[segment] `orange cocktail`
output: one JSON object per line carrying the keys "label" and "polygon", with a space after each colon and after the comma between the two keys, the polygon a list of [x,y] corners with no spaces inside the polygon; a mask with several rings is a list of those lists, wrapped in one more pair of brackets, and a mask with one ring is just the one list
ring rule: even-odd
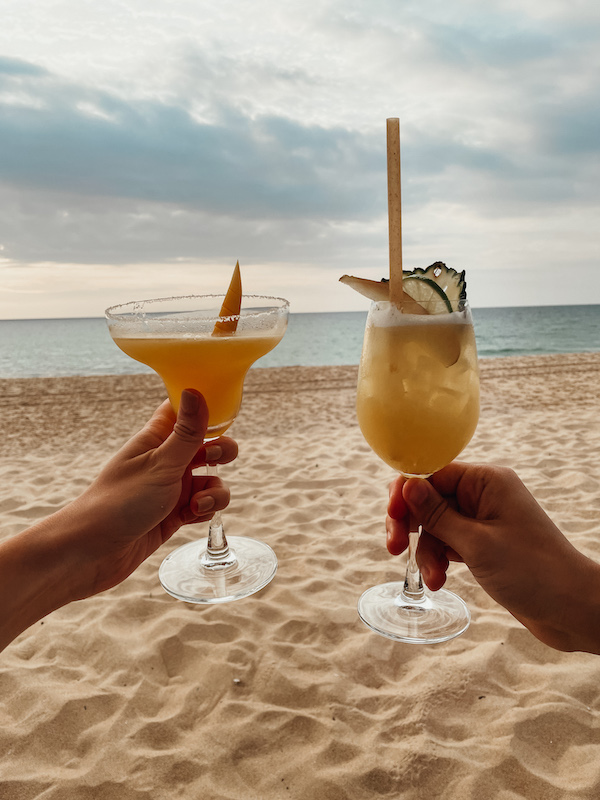
{"label": "orange cocktail", "polygon": [[[106,316],[111,336],[120,349],[132,358],[151,367],[162,379],[174,410],[178,411],[182,391],[189,388],[198,390],[205,398],[210,413],[206,439],[216,439],[231,425],[240,410],[245,376],[252,364],[274,348],[282,338],[287,327],[289,303],[281,298],[241,294],[240,270],[237,266],[227,295],[204,295],[164,298],[128,303],[107,309]],[[165,590],[175,598],[194,603],[223,603],[251,595],[268,584],[277,570],[277,559],[272,549],[264,542],[244,536],[226,536],[221,516],[218,510],[211,519],[207,538],[188,542],[167,555],[159,569],[160,581]],[[216,465],[206,465],[209,475],[216,476]]]}
{"label": "orange cocktail", "polygon": [[114,340],[120,349],[132,358],[151,367],[163,380],[173,407],[177,412],[182,390],[193,387],[204,395],[209,409],[209,436],[220,436],[233,422],[241,406],[244,379],[251,365],[278,344],[284,333],[256,335],[240,331],[222,335],[215,335],[210,332],[200,336],[163,337],[156,335],[137,337],[114,336]]}

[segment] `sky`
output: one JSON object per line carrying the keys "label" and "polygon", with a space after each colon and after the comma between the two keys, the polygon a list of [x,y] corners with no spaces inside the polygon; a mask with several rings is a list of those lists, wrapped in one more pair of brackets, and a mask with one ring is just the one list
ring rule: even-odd
{"label": "sky", "polygon": [[369,302],[337,280],[346,273],[378,280],[389,272],[386,158],[386,117],[401,118],[403,267],[424,267],[438,259],[465,273],[472,307],[600,303],[600,5],[594,0],[373,0],[165,0],[4,0],[0,42],[0,319],[101,316],[109,304],[153,297],[225,291],[235,262],[240,261],[245,293],[286,296],[294,312],[366,310]]}

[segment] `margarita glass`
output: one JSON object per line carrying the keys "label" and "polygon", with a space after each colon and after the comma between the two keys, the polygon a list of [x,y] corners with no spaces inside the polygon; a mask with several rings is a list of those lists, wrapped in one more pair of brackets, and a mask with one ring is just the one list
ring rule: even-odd
{"label": "margarita glass", "polygon": [[[389,301],[372,302],[367,319],[357,387],[357,416],[362,433],[370,446],[383,461],[405,476],[426,478],[452,461],[469,442],[476,428],[479,414],[479,381],[475,338],[469,306],[463,302],[459,310],[451,313],[418,315],[404,314]],[[424,587],[416,561],[416,550],[421,529],[419,525],[409,536],[408,563],[404,582],[390,582],[367,590],[359,600],[358,609],[360,618],[376,632],[391,639],[414,643],[432,643],[445,641],[463,632],[469,626],[470,614],[462,599],[445,589],[433,592]]]}
{"label": "margarita glass", "polygon": [[[177,413],[182,391],[187,388],[197,389],[205,398],[210,413],[206,440],[215,439],[226,431],[235,419],[241,406],[244,379],[252,364],[275,347],[285,334],[290,304],[282,298],[243,295],[239,314],[222,318],[220,312],[225,295],[197,295],[132,302],[109,308],[105,313],[110,333],[117,346],[130,357],[151,367],[163,380],[173,408]],[[277,569],[277,560],[273,551],[266,543],[243,536],[226,537],[220,511],[211,520],[207,538],[185,544],[166,557],[159,568],[159,578],[164,589],[174,597],[191,603],[220,603],[239,599],[257,592],[271,581]],[[225,320],[232,323],[228,332],[218,331],[218,324]],[[216,476],[217,466],[208,466],[208,473]]]}

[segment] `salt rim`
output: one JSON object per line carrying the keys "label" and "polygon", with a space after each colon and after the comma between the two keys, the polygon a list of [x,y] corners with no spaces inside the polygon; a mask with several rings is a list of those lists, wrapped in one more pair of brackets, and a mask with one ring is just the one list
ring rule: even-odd
{"label": "salt rim", "polygon": [[[241,309],[241,314],[221,316],[219,312],[225,294],[208,294],[177,296],[130,302],[109,307],[104,313],[112,338],[135,338],[148,336],[188,338],[203,337],[212,334],[216,321],[238,321],[237,336],[283,332],[287,325],[289,302],[284,298],[260,295],[242,295],[242,301],[248,301],[253,305],[248,309]],[[187,307],[188,303],[193,306],[194,300],[198,301],[197,308]],[[183,304],[183,310],[177,310],[177,303]],[[153,311],[153,304],[159,307]]]}
{"label": "salt rim", "polygon": [[[117,321],[123,321],[131,319],[140,311],[139,319],[145,319],[147,315],[143,307],[154,303],[164,303],[199,299],[221,301],[225,298],[226,293],[219,294],[185,295],[132,301],[108,307],[105,311],[105,316],[109,319]],[[242,317],[246,318],[271,313],[277,314],[289,307],[290,303],[284,298],[274,296],[252,295],[242,294],[242,300],[258,300],[277,301],[281,305],[267,307],[251,312],[223,317],[217,313],[213,316],[202,317],[203,320],[234,320]],[[177,313],[179,319],[185,319],[185,314],[197,313],[200,309],[190,310],[179,312],[164,312],[172,318]],[[124,312],[118,310],[131,309],[131,311]],[[151,318],[158,321],[156,315]],[[197,321],[198,317],[189,317]]]}

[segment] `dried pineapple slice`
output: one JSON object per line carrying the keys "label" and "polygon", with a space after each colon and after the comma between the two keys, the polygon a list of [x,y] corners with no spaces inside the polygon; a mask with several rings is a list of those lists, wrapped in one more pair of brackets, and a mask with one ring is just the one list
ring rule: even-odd
{"label": "dried pineapple slice", "polygon": [[[462,309],[466,300],[466,289],[465,272],[458,273],[454,268],[449,268],[442,262],[436,262],[425,269],[419,268],[409,271],[403,271],[404,312],[413,314],[440,313],[448,313]],[[339,280],[373,301],[389,300],[389,280],[384,278],[380,281],[376,281],[345,275]]]}
{"label": "dried pineapple slice", "polygon": [[432,264],[425,269],[417,268],[409,272],[403,272],[403,277],[413,276],[417,278],[430,280],[436,283],[445,294],[449,302],[451,311],[457,311],[462,309],[466,300],[466,288],[465,271],[458,273],[455,269],[447,267],[443,262],[438,261]]}

